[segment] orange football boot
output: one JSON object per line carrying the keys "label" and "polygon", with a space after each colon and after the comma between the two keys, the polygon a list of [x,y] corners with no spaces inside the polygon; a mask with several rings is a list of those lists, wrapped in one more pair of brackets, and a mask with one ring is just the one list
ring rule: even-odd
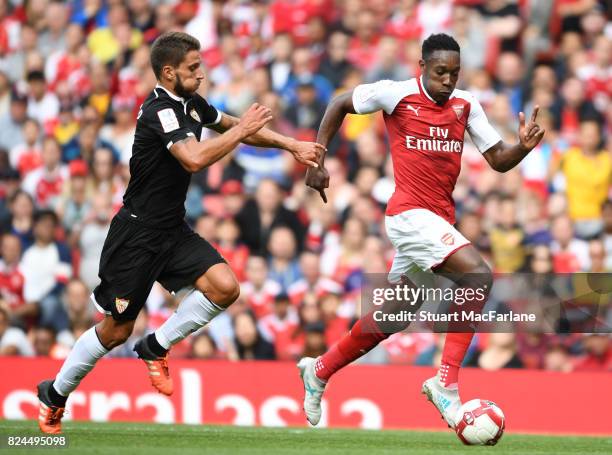
{"label": "orange football boot", "polygon": [[168,353],[161,357],[153,352],[151,350],[148,346],[145,337],[136,342],[133,350],[137,353],[138,357],[144,361],[148,369],[149,378],[154,388],[164,395],[170,396],[173,392],[173,381],[169,374],[168,363],[167,361]]}
{"label": "orange football boot", "polygon": [[167,358],[167,353],[164,357],[160,357],[154,360],[141,359],[145,362],[149,373],[149,378],[153,387],[163,394],[169,396],[173,394],[173,381],[169,374]]}
{"label": "orange football boot", "polygon": [[43,433],[52,434],[58,434],[62,432],[61,423],[65,408],[53,405],[50,400],[48,394],[48,388],[52,386],[53,380],[42,381],[38,386],[39,410],[38,420],[39,428]]}

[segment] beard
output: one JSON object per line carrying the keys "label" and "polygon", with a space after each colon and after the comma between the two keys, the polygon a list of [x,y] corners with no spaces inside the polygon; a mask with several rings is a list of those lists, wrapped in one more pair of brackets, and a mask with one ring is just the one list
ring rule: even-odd
{"label": "beard", "polygon": [[188,91],[184,86],[180,77],[177,73],[176,76],[176,80],[175,87],[174,89],[177,95],[183,98],[186,98],[192,95],[193,92]]}

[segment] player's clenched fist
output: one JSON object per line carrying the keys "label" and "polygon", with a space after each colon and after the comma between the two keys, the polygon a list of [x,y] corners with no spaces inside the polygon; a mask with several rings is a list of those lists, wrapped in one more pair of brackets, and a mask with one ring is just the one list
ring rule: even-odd
{"label": "player's clenched fist", "polygon": [[271,110],[269,108],[258,103],[253,103],[241,118],[238,124],[238,126],[242,131],[245,138],[255,133],[273,119]]}
{"label": "player's clenched fist", "polygon": [[327,202],[327,198],[324,190],[329,187],[329,174],[327,170],[322,166],[316,168],[309,168],[306,175],[306,179],[305,184],[309,187],[314,189],[318,191],[325,204]]}

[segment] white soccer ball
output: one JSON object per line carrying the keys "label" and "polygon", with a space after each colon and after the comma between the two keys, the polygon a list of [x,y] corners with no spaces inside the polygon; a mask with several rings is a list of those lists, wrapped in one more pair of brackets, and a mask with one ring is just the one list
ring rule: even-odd
{"label": "white soccer ball", "polygon": [[494,403],[488,400],[474,399],[463,404],[459,410],[455,418],[455,431],[462,442],[467,445],[495,445],[499,440],[503,434],[505,426],[505,417],[501,409]]}

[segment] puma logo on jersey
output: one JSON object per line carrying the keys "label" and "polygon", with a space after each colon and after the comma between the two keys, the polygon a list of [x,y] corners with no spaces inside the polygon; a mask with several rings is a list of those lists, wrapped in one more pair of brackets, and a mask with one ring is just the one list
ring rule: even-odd
{"label": "puma logo on jersey", "polygon": [[408,104],[406,105],[407,109],[408,109],[414,112],[416,116],[420,116],[419,115],[418,111],[420,110],[421,106],[420,106],[416,108],[411,105]]}

